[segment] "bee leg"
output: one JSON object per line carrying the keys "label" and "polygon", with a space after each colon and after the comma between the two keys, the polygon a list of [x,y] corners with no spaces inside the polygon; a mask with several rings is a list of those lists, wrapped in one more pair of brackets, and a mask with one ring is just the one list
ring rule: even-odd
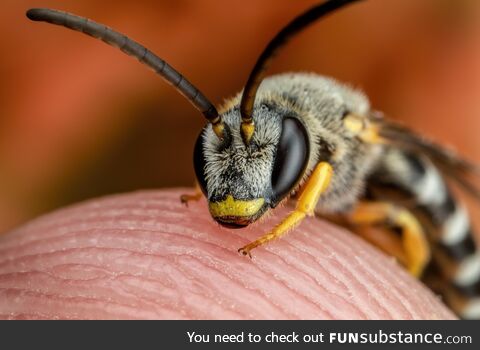
{"label": "bee leg", "polygon": [[309,178],[306,182],[297,203],[295,210],[291,213],[279,224],[268,233],[238,250],[238,252],[246,256],[247,255],[251,257],[250,251],[255,248],[281,236],[285,234],[296,226],[307,216],[314,216],[314,210],[321,194],[325,191],[329,184],[333,171],[331,165],[325,162],[321,162],[316,167]]}
{"label": "bee leg", "polygon": [[422,227],[416,218],[407,210],[403,208],[387,202],[360,202],[349,216],[350,221],[355,224],[371,225],[391,222],[402,230],[401,242],[403,247],[406,262],[406,266],[409,272],[416,277],[420,277],[426,265],[430,259],[430,247]]}
{"label": "bee leg", "polygon": [[189,194],[183,194],[180,196],[180,200],[182,204],[185,204],[188,208],[188,202],[192,201],[196,201],[200,200],[202,196],[202,192],[199,185],[198,186],[198,182],[195,182],[194,191],[193,193]]}
{"label": "bee leg", "polygon": [[385,228],[379,227],[369,226],[365,225],[352,227],[352,225],[346,226],[346,227],[354,231],[358,235],[378,248],[387,254],[387,255],[395,257],[398,262],[404,266],[408,266],[408,260],[404,250],[402,246],[402,242],[401,237],[390,229],[386,227]]}

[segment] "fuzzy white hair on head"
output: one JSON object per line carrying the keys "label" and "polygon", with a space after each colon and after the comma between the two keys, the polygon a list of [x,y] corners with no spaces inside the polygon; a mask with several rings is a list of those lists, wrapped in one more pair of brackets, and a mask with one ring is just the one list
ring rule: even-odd
{"label": "fuzzy white hair on head", "polygon": [[247,147],[243,142],[240,132],[240,113],[238,108],[231,108],[222,115],[223,121],[230,132],[230,144],[225,147],[214,133],[211,127],[207,127],[204,134],[203,143],[205,162],[205,175],[208,197],[216,196],[223,197],[230,195],[237,199],[250,199],[264,197],[265,193],[271,186],[271,174],[277,145],[281,132],[281,116],[268,106],[262,104],[255,109],[254,117],[255,123],[255,132],[251,141],[256,147]]}

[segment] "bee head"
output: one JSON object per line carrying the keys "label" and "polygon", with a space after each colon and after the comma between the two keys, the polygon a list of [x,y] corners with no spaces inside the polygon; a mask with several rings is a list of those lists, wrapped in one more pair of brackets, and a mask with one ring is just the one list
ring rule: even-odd
{"label": "bee head", "polygon": [[272,104],[260,103],[254,109],[253,117],[255,124],[255,132],[248,143],[244,142],[240,131],[241,119],[238,105],[233,106],[221,115],[224,126],[224,137],[218,138],[209,123],[203,130],[197,140],[194,150],[194,165],[198,182],[208,200],[210,213],[215,220],[224,226],[236,228],[246,226],[261,217],[268,209],[273,208],[291,192],[295,189],[304,175],[310,152],[308,135],[304,125],[292,111]]}
{"label": "bee head", "polygon": [[104,25],[91,20],[61,11],[50,9],[31,9],[26,13],[29,19],[58,25],[87,34],[121,50],[152,69],[168,82],[201,112],[209,123],[202,131],[196,143],[194,154],[194,162],[197,179],[208,200],[211,214],[221,224],[233,226],[244,226],[256,220],[269,208],[275,207],[278,203],[296,188],[305,173],[310,154],[310,145],[306,128],[292,109],[278,107],[257,98],[257,92],[275,55],[289,40],[304,28],[318,19],[336,10],[357,0],[324,1],[295,18],[272,39],[257,60],[249,76],[243,92],[224,113],[219,114],[216,108],[197,88],[165,61],[140,44]]}

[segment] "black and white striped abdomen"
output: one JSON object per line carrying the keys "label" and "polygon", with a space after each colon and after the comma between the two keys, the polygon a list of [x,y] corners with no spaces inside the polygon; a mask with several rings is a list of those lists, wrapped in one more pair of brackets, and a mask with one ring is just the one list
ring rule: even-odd
{"label": "black and white striped abdomen", "polygon": [[419,220],[423,225],[431,243],[433,257],[430,270],[437,273],[435,289],[444,295],[445,301],[463,318],[474,319],[480,319],[480,252],[475,240],[468,212],[460,201],[456,199],[438,169],[426,158],[420,155],[406,152],[396,148],[388,148],[377,169],[369,180],[369,192],[380,199],[393,201],[408,208]]}

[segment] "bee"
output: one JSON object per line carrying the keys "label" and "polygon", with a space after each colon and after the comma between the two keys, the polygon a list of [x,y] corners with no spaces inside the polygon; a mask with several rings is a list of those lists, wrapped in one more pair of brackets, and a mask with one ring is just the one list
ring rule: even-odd
{"label": "bee", "polygon": [[[446,180],[451,179],[480,201],[480,192],[470,180],[470,175],[480,175],[479,167],[373,110],[364,94],[332,79],[314,74],[290,73],[266,77],[266,71],[276,53],[296,34],[319,19],[359,0],[330,0],[312,7],[286,25],[268,44],[259,57],[242,92],[228,101],[218,110],[200,91],[170,65],[143,46],[106,26],[82,17],[51,9],[31,9],[26,14],[31,20],[48,22],[85,33],[118,48],[152,69],[184,95],[208,120],[195,143],[193,158],[198,187],[196,193],[182,196],[183,203],[206,196],[211,216],[221,225],[232,228],[242,228],[254,222],[285,201],[296,198],[294,210],[269,232],[239,249],[240,254],[251,256],[252,250],[284,235],[309,216],[320,214],[351,227],[371,242],[397,258],[411,274],[428,282],[462,318],[480,318],[480,254],[477,250],[468,213],[463,205],[453,194]],[[381,232],[369,233],[372,226],[384,228]]]}

